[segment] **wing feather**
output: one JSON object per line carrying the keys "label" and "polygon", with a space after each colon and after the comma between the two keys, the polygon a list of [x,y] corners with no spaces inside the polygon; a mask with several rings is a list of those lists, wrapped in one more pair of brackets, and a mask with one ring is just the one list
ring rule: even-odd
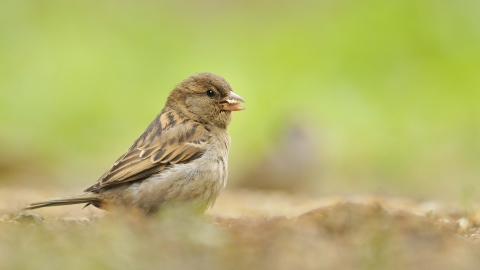
{"label": "wing feather", "polygon": [[210,137],[209,131],[202,124],[188,120],[181,120],[181,117],[175,111],[169,110],[163,110],[155,119],[147,129],[123,155],[99,178],[95,184],[85,191],[93,191],[110,186],[146,178],[163,170],[170,164],[185,162],[194,158],[200,157]]}

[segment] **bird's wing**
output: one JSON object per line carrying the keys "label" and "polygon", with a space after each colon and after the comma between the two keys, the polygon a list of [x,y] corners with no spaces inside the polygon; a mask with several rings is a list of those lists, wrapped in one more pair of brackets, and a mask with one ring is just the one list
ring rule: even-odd
{"label": "bird's wing", "polygon": [[94,191],[108,186],[137,180],[146,178],[151,175],[161,172],[164,168],[170,164],[181,163],[197,158],[201,156],[210,137],[209,131],[201,124],[190,120],[182,119],[175,111],[169,110],[161,112],[145,131],[127,151],[124,155],[119,158],[97,181],[97,182],[85,191]]}

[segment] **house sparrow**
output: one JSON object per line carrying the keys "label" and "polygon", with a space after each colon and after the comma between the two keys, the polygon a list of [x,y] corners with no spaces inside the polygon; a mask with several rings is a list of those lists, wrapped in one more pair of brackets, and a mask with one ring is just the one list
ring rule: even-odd
{"label": "house sparrow", "polygon": [[175,87],[169,95],[164,108],[143,133],[123,155],[90,187],[82,193],[35,202],[26,206],[24,210],[53,206],[87,203],[102,209],[128,208],[138,210],[148,215],[156,212],[161,205],[179,203],[186,203],[202,213],[209,207],[213,205],[221,189],[227,184],[227,160],[230,143],[227,127],[231,120],[231,112],[245,109],[238,103],[246,101],[232,91],[231,87],[225,79],[217,75],[209,73],[199,73],[188,78]]}

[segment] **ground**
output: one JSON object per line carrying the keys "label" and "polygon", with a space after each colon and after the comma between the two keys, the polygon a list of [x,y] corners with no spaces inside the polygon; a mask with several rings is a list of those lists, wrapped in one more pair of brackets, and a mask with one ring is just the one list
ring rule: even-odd
{"label": "ground", "polygon": [[144,268],[167,269],[427,269],[476,269],[480,263],[480,239],[479,210],[474,207],[467,210],[459,206],[437,202],[369,195],[346,197],[332,197],[314,198],[298,194],[236,190],[228,190],[219,197],[214,208],[201,217],[192,216],[180,211],[164,212],[153,218],[143,219],[127,214],[113,215],[91,207],[81,210],[81,206],[58,207],[25,212],[20,210],[21,205],[32,200],[44,198],[45,194],[30,190],[4,189],[0,192],[0,269],[120,269]]}

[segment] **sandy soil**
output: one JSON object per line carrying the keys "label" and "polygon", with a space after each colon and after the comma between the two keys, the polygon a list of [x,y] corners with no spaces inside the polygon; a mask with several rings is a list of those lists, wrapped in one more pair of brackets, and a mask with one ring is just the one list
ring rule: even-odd
{"label": "sandy soil", "polygon": [[81,210],[81,206],[56,207],[25,212],[20,210],[21,205],[31,201],[64,193],[13,189],[1,189],[0,197],[0,269],[106,269],[129,269],[136,267],[164,269],[385,269],[477,269],[480,264],[480,210],[474,206],[467,212],[458,206],[426,201],[422,202],[407,198],[365,196],[313,198],[301,195],[290,195],[278,192],[256,192],[244,190],[232,190],[224,192],[214,207],[201,217],[192,216],[180,211],[164,212],[153,218],[143,219],[127,213],[112,215],[92,207]]}

